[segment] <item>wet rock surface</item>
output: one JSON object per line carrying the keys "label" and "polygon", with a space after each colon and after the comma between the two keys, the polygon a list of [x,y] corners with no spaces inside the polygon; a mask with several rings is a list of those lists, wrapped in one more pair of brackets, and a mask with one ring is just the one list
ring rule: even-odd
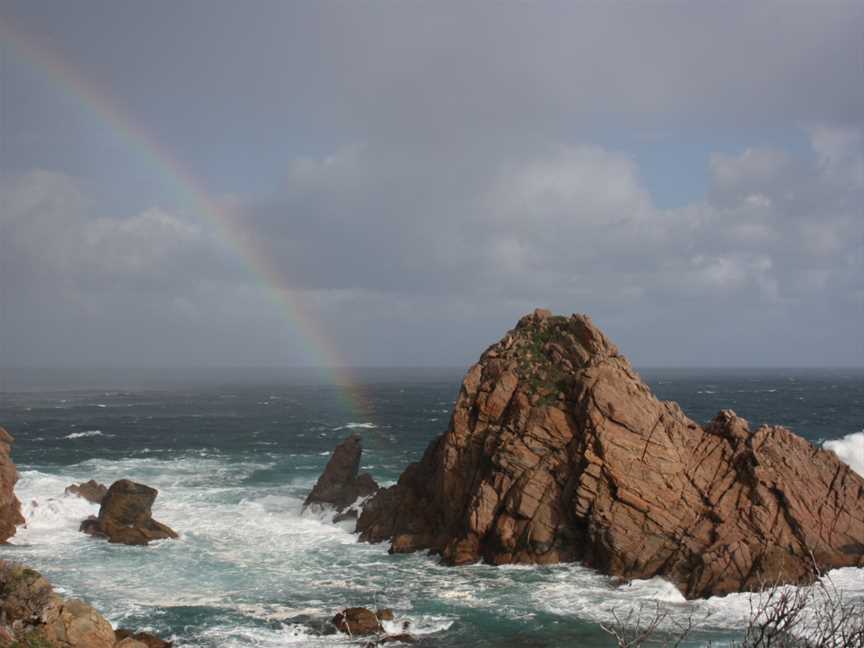
{"label": "wet rock surface", "polygon": [[108,487],[91,479],[91,480],[77,484],[73,484],[65,488],[65,494],[81,497],[92,503],[101,504],[101,503],[108,491]]}
{"label": "wet rock surface", "polygon": [[381,622],[386,617],[392,618],[392,611],[386,610],[381,610],[374,612],[366,608],[360,607],[352,607],[344,610],[335,615],[332,621],[333,625],[341,632],[354,636],[362,636],[376,634],[383,631]]}
{"label": "wet rock surface", "polygon": [[145,545],[154,540],[179,537],[174,530],[152,518],[151,510],[158,493],[156,489],[128,480],[120,480],[113,483],[102,501],[98,517],[91,517],[83,521],[80,528],[82,532],[99,537],[107,538],[109,542],[133,545]]}
{"label": "wet rock surface", "polygon": [[761,588],[765,583],[810,581],[817,570],[864,564],[864,480],[830,452],[816,447],[781,426],[762,426],[756,429],[727,409],[704,428],[686,417],[676,403],[658,401],[616,347],[585,315],[562,317],[540,310],[521,319],[515,328],[487,350],[464,378],[447,432],[430,444],[421,461],[407,467],[395,486],[379,491],[365,506],[356,525],[363,541],[390,541],[392,553],[432,550],[453,566],[472,562],[544,564],[575,560],[624,579],[664,576],[690,598]]}
{"label": "wet rock surface", "polygon": [[323,473],[304,502],[304,509],[313,505],[334,507],[339,512],[338,519],[350,519],[352,513],[342,513],[359,498],[368,496],[378,491],[378,485],[368,473],[358,474],[362,452],[362,442],[359,435],[352,434],[336,446]]}
{"label": "wet rock surface", "polygon": [[120,648],[121,642],[125,641],[134,642],[142,645],[146,648],[172,648],[173,642],[164,640],[152,634],[144,632],[134,632],[131,630],[123,628],[118,628],[115,632],[115,638],[117,642],[115,648]]}

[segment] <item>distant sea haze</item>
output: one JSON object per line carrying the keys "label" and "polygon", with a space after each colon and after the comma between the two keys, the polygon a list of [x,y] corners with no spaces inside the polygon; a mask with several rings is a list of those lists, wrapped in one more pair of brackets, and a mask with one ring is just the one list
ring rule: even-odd
{"label": "distant sea haze", "polygon": [[[614,645],[599,626],[617,611],[658,603],[679,621],[692,614],[704,639],[728,639],[749,615],[749,594],[686,602],[676,588],[658,578],[618,587],[609,579],[581,566],[445,568],[426,554],[388,556],[386,545],[357,544],[350,523],[334,524],[313,514],[301,514],[301,505],[338,441],[353,432],[363,437],[363,468],[384,485],[393,483],[408,463],[419,458],[432,438],[444,431],[465,368],[448,369],[358,371],[370,408],[361,415],[342,398],[339,389],[284,370],[205,370],[196,382],[194,373],[166,378],[160,373],[89,372],[15,377],[19,388],[2,393],[0,421],[17,439],[13,452],[21,477],[17,489],[27,520],[5,552],[41,571],[63,591],[85,598],[118,626],[150,628],[165,637],[176,636],[183,647],[232,648],[351,645],[349,639],[324,633],[329,617],[347,605],[393,607],[397,623],[408,622],[423,646],[607,646]],[[857,471],[864,471],[864,370],[655,370],[640,371],[660,398],[678,401],[688,416],[701,423],[728,407],[755,424],[785,424],[814,443],[831,449]],[[79,521],[97,511],[96,505],[63,494],[65,486],[92,478],[107,484],[124,476],[159,488],[153,516],[181,532],[181,540],[156,543],[144,550],[99,543],[78,532]],[[852,596],[864,596],[862,569],[833,571],[832,578]]]}

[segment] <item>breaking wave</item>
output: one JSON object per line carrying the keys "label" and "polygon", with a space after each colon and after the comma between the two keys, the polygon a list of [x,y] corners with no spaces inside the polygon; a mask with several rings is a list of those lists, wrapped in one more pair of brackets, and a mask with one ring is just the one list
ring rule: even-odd
{"label": "breaking wave", "polygon": [[824,448],[832,451],[845,463],[853,470],[864,477],[864,430],[849,434],[839,439],[827,441],[822,444]]}
{"label": "breaking wave", "polygon": [[91,437],[102,436],[109,436],[111,435],[106,435],[100,430],[87,430],[89,431],[76,432],[68,434],[63,438],[68,439],[74,439]]}

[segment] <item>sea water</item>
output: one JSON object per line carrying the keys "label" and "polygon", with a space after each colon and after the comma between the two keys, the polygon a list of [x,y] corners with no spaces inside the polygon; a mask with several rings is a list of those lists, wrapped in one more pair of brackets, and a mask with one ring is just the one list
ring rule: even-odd
{"label": "sea water", "polygon": [[[352,390],[330,386],[312,376],[224,371],[182,376],[32,373],[6,387],[0,402],[0,421],[16,438],[13,454],[21,476],[16,489],[27,521],[0,556],[24,562],[43,572],[61,593],[89,601],[116,626],[150,630],[185,647],[216,648],[359,645],[362,641],[335,634],[328,620],[344,606],[391,607],[397,617],[386,628],[396,634],[406,625],[419,646],[509,646],[530,647],[615,645],[601,627],[633,610],[668,613],[667,629],[692,618],[698,629],[690,646],[732,638],[748,617],[751,595],[744,594],[687,602],[674,587],[660,579],[621,584],[579,565],[448,568],[424,554],[390,556],[385,545],[358,544],[350,523],[334,524],[324,515],[301,512],[302,502],[321,472],[334,445],[352,431],[363,436],[363,468],[383,484],[393,483],[407,463],[418,459],[429,442],[446,428],[461,371],[361,371]],[[659,397],[678,401],[691,418],[704,423],[722,408],[731,408],[755,424],[770,422],[786,425],[815,443],[829,445],[854,468],[864,472],[864,372],[803,370],[745,371],[646,370],[641,373]],[[108,484],[124,477],[159,488],[153,516],[177,530],[181,538],[139,547],[112,545],[78,533],[80,520],[99,511],[97,506],[63,493],[67,484],[92,479]],[[864,597],[864,569],[832,571],[831,580],[850,597]]]}

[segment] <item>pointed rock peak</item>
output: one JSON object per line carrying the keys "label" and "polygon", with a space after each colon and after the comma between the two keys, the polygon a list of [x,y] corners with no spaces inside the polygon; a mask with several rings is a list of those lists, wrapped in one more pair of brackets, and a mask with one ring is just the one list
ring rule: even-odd
{"label": "pointed rock peak", "polygon": [[332,506],[340,512],[347,508],[359,498],[370,495],[378,489],[377,483],[366,473],[358,474],[362,453],[362,439],[357,433],[353,433],[336,446],[324,470],[304,503],[304,509],[312,504]]}

